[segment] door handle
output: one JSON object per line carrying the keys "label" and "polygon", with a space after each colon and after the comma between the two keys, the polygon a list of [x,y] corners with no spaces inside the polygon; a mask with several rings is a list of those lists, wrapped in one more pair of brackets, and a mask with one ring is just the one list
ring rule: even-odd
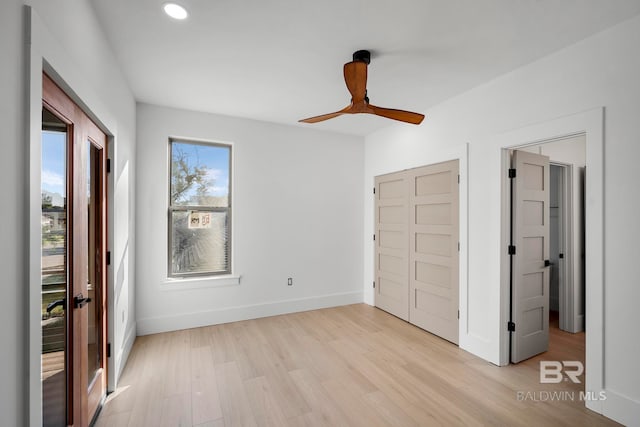
{"label": "door handle", "polygon": [[553,264],[549,261],[551,260],[545,260],[544,262],[544,266],[547,267],[551,266]]}
{"label": "door handle", "polygon": [[91,298],[87,297],[87,298],[84,297],[82,293],[80,293],[74,297],[74,307],[77,308],[81,308],[90,302],[91,302]]}

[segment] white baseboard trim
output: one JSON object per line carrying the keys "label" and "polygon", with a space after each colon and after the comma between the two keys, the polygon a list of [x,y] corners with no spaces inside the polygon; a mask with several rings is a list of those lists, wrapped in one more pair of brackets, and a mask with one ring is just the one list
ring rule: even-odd
{"label": "white baseboard trim", "polygon": [[137,335],[139,336],[219,324],[265,317],[324,308],[360,303],[364,301],[363,290],[344,293],[334,294],[249,305],[224,308],[207,311],[181,314],[171,316],[137,319]]}
{"label": "white baseboard trim", "polygon": [[640,427],[640,402],[634,400],[628,397],[610,390],[606,390],[606,400],[602,402],[603,415],[629,427]]}

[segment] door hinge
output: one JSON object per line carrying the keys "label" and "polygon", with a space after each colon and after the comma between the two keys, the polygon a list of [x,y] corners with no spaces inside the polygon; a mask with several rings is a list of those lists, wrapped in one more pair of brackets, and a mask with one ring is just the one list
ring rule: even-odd
{"label": "door hinge", "polygon": [[459,320],[460,316],[460,312],[458,309],[457,313],[457,317]]}
{"label": "door hinge", "polygon": [[107,343],[107,347],[106,351],[107,355],[107,358],[110,358],[111,356],[111,343]]}
{"label": "door hinge", "polygon": [[375,186],[373,189],[373,194],[377,193],[376,192]]}
{"label": "door hinge", "polygon": [[564,257],[564,255],[565,254],[561,253],[558,255],[559,259],[563,259]]}
{"label": "door hinge", "polygon": [[508,171],[508,178],[515,178],[516,176],[516,169],[514,168],[510,168]]}
{"label": "door hinge", "polygon": [[460,182],[460,176],[458,173],[457,178],[458,185]]}
{"label": "door hinge", "polygon": [[375,281],[373,281],[373,287],[375,290]]}
{"label": "door hinge", "polygon": [[107,265],[111,265],[111,252],[109,251],[107,251],[106,256],[106,263]]}
{"label": "door hinge", "polygon": [[111,172],[111,159],[107,158],[106,161],[106,172],[109,173]]}
{"label": "door hinge", "polygon": [[460,252],[460,242],[458,242],[457,245],[458,252]]}
{"label": "door hinge", "polygon": [[515,255],[516,253],[516,247],[513,245],[509,245],[508,248],[508,254],[511,255]]}
{"label": "door hinge", "polygon": [[375,242],[376,238],[376,236],[374,233],[373,235],[373,239]]}
{"label": "door hinge", "polygon": [[511,332],[515,332],[515,323],[513,322],[508,322],[508,331]]}

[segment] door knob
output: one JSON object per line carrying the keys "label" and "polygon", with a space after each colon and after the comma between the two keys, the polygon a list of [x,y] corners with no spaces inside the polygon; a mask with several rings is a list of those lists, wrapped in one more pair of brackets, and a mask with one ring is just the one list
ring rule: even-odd
{"label": "door knob", "polygon": [[77,308],[81,308],[90,302],[91,302],[91,298],[87,297],[87,298],[84,297],[82,293],[80,293],[74,297],[74,307]]}
{"label": "door knob", "polygon": [[550,260],[545,260],[544,262],[544,266],[547,267],[549,267],[552,263],[551,264]]}

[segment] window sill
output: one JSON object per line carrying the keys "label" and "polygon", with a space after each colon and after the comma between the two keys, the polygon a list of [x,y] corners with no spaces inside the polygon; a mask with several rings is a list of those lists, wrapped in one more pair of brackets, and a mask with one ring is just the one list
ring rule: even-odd
{"label": "window sill", "polygon": [[201,289],[234,286],[239,286],[241,275],[224,275],[222,276],[214,276],[191,278],[167,278],[160,286],[162,291],[179,291],[193,289]]}

